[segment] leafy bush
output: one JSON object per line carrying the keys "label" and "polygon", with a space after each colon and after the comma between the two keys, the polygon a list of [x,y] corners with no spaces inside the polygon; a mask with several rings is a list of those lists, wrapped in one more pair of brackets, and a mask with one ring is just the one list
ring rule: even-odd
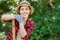
{"label": "leafy bush", "polygon": [[[31,15],[31,19],[35,22],[35,27],[34,27],[34,30],[31,36],[30,36],[30,40],[60,40],[60,0],[51,0],[52,2],[51,2],[53,5],[54,8],[53,8],[50,5],[48,5],[48,0],[37,0],[37,1],[28,0],[34,8],[35,9],[35,12]],[[16,4],[15,1],[12,1],[12,2],[10,0],[8,0],[9,2],[5,4],[4,4],[5,1],[3,2],[4,1],[0,2],[1,3],[1,5],[4,4],[4,7],[2,9],[0,9],[1,13],[8,11],[9,13],[16,13],[14,12],[16,10],[8,9],[9,7],[8,6],[14,6],[14,7],[17,7],[17,6]],[[6,24],[6,26],[8,25],[8,27],[6,27],[7,30],[4,29],[4,30],[1,29],[2,28],[3,28],[2,25],[1,25],[2,23],[0,22],[1,27],[0,30],[4,31],[5,30],[5,31],[8,31],[9,28],[11,26],[9,24]],[[6,11],[1,11],[1,10],[6,10]],[[20,2],[20,1],[19,1]],[[2,6],[1,6],[2,7]],[[7,9],[7,10],[6,9]]]}
{"label": "leafy bush", "polygon": [[6,37],[5,32],[1,32],[0,35],[0,40],[5,40]]}

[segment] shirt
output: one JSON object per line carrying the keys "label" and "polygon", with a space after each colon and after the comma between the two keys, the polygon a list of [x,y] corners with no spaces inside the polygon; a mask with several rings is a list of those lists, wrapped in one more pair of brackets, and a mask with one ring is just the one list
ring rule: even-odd
{"label": "shirt", "polygon": [[[34,29],[34,27],[35,23],[30,20],[30,18],[28,18],[25,25],[24,26],[25,29],[27,34],[24,38],[23,40],[29,40],[29,37]],[[19,29],[19,22],[18,24],[17,20],[15,20],[15,29],[16,36],[17,38],[17,34]],[[12,29],[10,29],[10,31],[8,33],[6,40],[12,40]]]}

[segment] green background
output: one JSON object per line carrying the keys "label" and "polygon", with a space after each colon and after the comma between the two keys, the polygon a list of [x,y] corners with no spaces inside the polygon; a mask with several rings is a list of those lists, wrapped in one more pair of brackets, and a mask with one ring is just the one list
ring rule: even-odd
{"label": "green background", "polygon": [[[53,8],[51,7],[48,1],[50,1],[48,0],[26,0],[29,1],[32,6],[33,6],[35,11],[34,12],[31,16],[30,14],[30,16],[33,22],[34,20],[35,24],[34,30],[31,35],[30,38],[30,40],[60,40],[60,0],[50,0],[51,1],[52,5],[53,3]],[[16,12],[16,8],[19,4],[21,0],[0,0],[0,40],[5,40],[6,36],[8,33],[8,32],[12,25],[11,26],[11,22],[2,22],[1,19],[1,15],[4,14],[8,13],[9,14],[15,14]],[[17,3],[18,3],[18,4],[17,5]]]}

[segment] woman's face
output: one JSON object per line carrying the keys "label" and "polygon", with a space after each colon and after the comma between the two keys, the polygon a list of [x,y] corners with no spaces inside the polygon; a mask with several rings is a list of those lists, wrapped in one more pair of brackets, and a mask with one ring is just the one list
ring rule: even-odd
{"label": "woman's face", "polygon": [[29,16],[30,12],[30,10],[28,6],[22,6],[20,9],[20,13],[24,18]]}

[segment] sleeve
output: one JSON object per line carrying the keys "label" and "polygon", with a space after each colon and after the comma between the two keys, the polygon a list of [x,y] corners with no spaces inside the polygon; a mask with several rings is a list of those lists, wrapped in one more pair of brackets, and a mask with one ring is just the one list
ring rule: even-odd
{"label": "sleeve", "polygon": [[24,40],[28,40],[27,39],[29,40],[29,37],[34,29],[34,27],[35,23],[33,22],[28,22],[28,26],[26,30],[27,34],[24,38]]}
{"label": "sleeve", "polygon": [[27,32],[27,36],[30,36],[32,32],[34,29],[34,27],[35,23],[33,22],[29,23],[28,22],[28,27],[26,31]]}

